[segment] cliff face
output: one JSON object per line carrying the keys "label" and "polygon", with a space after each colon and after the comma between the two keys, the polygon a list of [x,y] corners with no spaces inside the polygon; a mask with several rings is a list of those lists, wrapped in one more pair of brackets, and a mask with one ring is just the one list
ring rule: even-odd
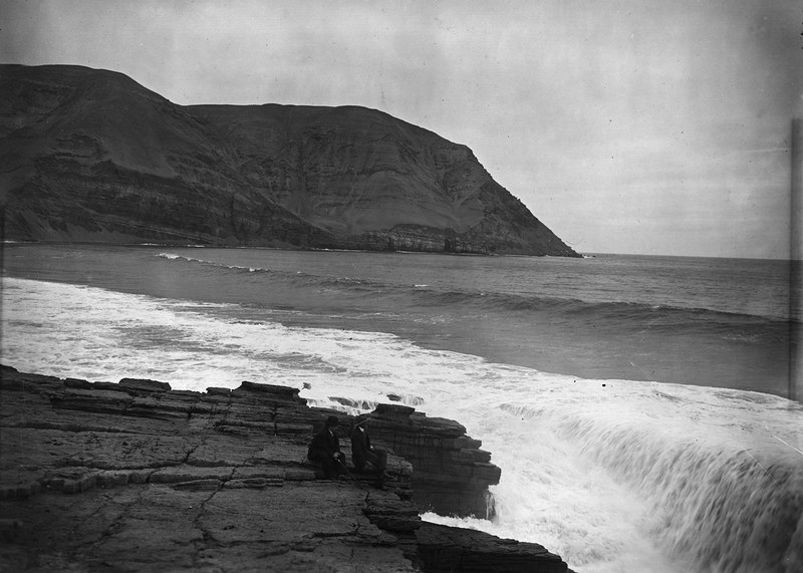
{"label": "cliff face", "polygon": [[[0,365],[0,516],[0,570],[227,571],[522,571],[566,572],[567,564],[538,544],[502,540],[483,533],[423,523],[418,516],[416,462],[390,450],[387,480],[376,485],[375,476],[354,472],[350,480],[326,480],[305,458],[314,427],[333,411],[309,408],[294,388],[245,382],[236,390],[209,388],[206,392],[172,391],[167,383],[124,378],[119,384],[38,376]],[[388,438],[422,460],[423,486],[436,479],[459,494],[450,498],[451,510],[429,493],[434,509],[470,514],[476,492],[465,485],[498,480],[498,469],[466,480],[476,463],[477,442],[465,436],[459,424],[388,406],[371,416],[380,442]],[[339,414],[345,428],[349,417]],[[348,439],[340,440],[348,453]]]}
{"label": "cliff face", "polygon": [[485,171],[469,149],[378,111],[358,107],[262,106],[178,106],[119,73],[72,66],[31,67],[0,65],[0,199],[5,207],[5,233],[7,239],[190,242],[230,245],[272,245],[576,256],[573,252]]}
{"label": "cliff face", "polygon": [[121,74],[67,66],[24,67],[3,65],[0,69],[0,160],[2,203],[5,208],[5,233],[7,239],[188,242],[223,244],[272,244],[305,245],[326,241],[327,234],[266,199],[247,184],[236,170],[230,150],[213,129],[187,112]]}

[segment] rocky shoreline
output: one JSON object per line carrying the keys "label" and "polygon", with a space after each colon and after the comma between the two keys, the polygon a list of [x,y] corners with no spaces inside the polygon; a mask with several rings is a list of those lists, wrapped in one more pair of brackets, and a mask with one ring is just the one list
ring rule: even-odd
{"label": "rocky shoreline", "polygon": [[[237,389],[209,388],[204,393],[170,389],[169,383],[126,378],[115,384],[22,373],[2,365],[0,379],[0,570],[19,571],[400,571],[535,571],[548,573],[568,571],[566,563],[540,545],[500,539],[481,532],[426,523],[418,515],[427,508],[443,514],[485,516],[489,486],[498,482],[500,471],[477,441],[465,435],[465,428],[454,421],[428,417],[400,404],[383,404],[370,414],[371,440],[390,451],[387,481],[379,487],[371,474],[352,473],[351,479],[328,480],[304,458],[313,430],[333,411],[309,407],[295,388],[245,382]],[[338,413],[347,428],[350,417]],[[348,458],[349,440],[341,440]]]}

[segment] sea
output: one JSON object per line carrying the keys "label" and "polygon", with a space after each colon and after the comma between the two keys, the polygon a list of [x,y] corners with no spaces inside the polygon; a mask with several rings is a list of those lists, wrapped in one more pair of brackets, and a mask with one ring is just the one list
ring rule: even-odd
{"label": "sea", "polygon": [[297,387],[311,405],[335,408],[353,414],[396,399],[429,415],[458,420],[502,469],[500,484],[492,487],[492,519],[423,514],[428,521],[478,529],[506,538],[541,543],[580,573],[646,572],[803,572],[803,408],[792,397],[800,326],[800,285],[789,261],[610,255],[565,258],[182,247],[151,245],[123,246],[4,243],[3,248],[1,361],[22,371],[103,381],[139,376],[168,382],[176,389],[235,388],[244,380]]}

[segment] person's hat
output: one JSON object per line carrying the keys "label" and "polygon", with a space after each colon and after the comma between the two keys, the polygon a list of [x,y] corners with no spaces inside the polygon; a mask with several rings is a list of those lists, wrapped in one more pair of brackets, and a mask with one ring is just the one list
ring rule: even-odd
{"label": "person's hat", "polygon": [[338,426],[339,425],[339,421],[337,417],[332,415],[327,418],[325,423],[326,427]]}
{"label": "person's hat", "polygon": [[359,415],[355,420],[354,425],[357,426],[361,426],[365,424],[369,419],[369,417],[365,415]]}

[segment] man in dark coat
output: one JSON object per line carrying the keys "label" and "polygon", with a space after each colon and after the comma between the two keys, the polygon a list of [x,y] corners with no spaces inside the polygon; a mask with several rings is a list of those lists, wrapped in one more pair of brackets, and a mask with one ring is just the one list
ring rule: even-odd
{"label": "man in dark coat", "polygon": [[347,470],[345,462],[345,456],[340,450],[339,440],[334,430],[338,426],[339,422],[337,416],[329,416],[326,421],[323,430],[316,434],[310,444],[307,457],[310,461],[321,464],[326,478],[331,479],[341,474],[347,474]]}
{"label": "man in dark coat", "polygon": [[364,471],[366,464],[370,464],[379,476],[383,477],[387,462],[387,452],[381,449],[374,448],[371,443],[365,427],[368,421],[367,417],[364,416],[357,419],[350,436],[352,452],[352,460],[355,467],[358,471]]}

